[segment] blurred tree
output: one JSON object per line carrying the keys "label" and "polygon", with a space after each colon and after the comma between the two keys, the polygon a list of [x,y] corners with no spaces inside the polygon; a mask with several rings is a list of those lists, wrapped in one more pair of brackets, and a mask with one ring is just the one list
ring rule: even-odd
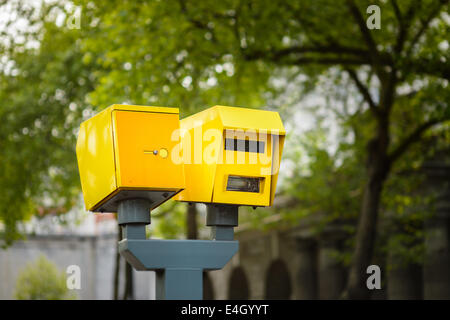
{"label": "blurred tree", "polygon": [[[103,104],[114,95],[130,101],[147,101],[184,106],[207,105],[211,97],[218,103],[251,106],[261,105],[261,98],[271,99],[269,77],[281,69],[287,69],[294,74],[307,74],[309,84],[300,89],[312,87],[319,75],[332,70],[340,70],[338,78],[350,79],[364,102],[347,117],[356,121],[363,117],[369,131],[365,137],[365,170],[366,182],[363,189],[353,257],[347,289],[349,298],[366,298],[369,294],[365,287],[365,269],[370,263],[374,251],[378,213],[383,190],[389,175],[401,157],[431,128],[436,128],[450,117],[448,81],[450,75],[448,41],[448,1],[379,1],[337,2],[327,0],[298,2],[265,0],[256,1],[230,0],[212,4],[207,1],[149,2],[115,1],[102,4],[84,0],[74,2],[82,6],[90,36],[84,40],[85,60],[103,67],[106,71],[98,75],[100,82],[90,97],[92,104]],[[381,29],[370,30],[366,24],[366,9],[374,3],[381,8]]]}
{"label": "blurred tree", "polygon": [[[182,117],[191,113],[197,108],[217,104],[256,107],[266,104],[275,105],[275,99],[289,85],[298,84],[299,98],[320,83],[321,77],[334,79],[341,90],[356,90],[360,102],[342,114],[345,124],[357,124],[350,150],[343,152],[351,170],[330,178],[337,171],[329,165],[336,160],[322,152],[314,151],[318,162],[313,169],[320,173],[313,182],[318,186],[329,185],[328,178],[343,183],[350,188],[365,182],[360,189],[360,212],[348,289],[349,298],[366,298],[365,269],[373,256],[379,207],[393,172],[420,165],[421,151],[433,148],[429,143],[416,144],[432,132],[448,130],[449,108],[448,1],[415,0],[395,1],[336,1],[227,0],[212,4],[207,1],[118,1],[98,2],[78,0],[72,2],[81,7],[80,29],[69,29],[63,22],[57,25],[55,9],[71,11],[61,4],[44,4],[37,10],[24,7],[22,0],[0,2],[4,6],[11,6],[32,25],[13,34],[1,33],[8,38],[0,44],[2,53],[0,128],[0,188],[0,218],[6,225],[4,237],[9,241],[17,237],[16,223],[37,208],[63,208],[72,204],[74,194],[79,193],[74,153],[75,136],[73,131],[84,116],[89,117],[93,105],[100,109],[117,102],[174,106],[182,106]],[[381,29],[368,30],[366,9],[373,3],[381,7]],[[319,196],[315,191],[307,199],[324,199],[326,211],[347,200],[344,192]],[[330,90],[329,97],[330,110],[339,91]],[[361,179],[347,180],[351,171],[360,175]],[[357,158],[359,167],[350,166]]]}
{"label": "blurred tree", "polygon": [[33,214],[64,213],[74,206],[80,191],[75,155],[76,128],[84,117],[89,117],[89,106],[85,101],[85,95],[92,90],[93,73],[89,66],[83,63],[78,30],[61,27],[55,24],[55,18],[66,11],[62,5],[47,5],[43,3],[41,7],[33,7],[22,1],[1,1],[0,6],[3,16],[11,18],[1,29],[2,39],[0,46],[1,63],[0,70],[0,177],[0,220],[5,224],[0,236],[2,245],[7,245],[20,236],[17,226],[17,221],[21,221]]}
{"label": "blurred tree", "polygon": [[19,300],[63,300],[76,299],[75,293],[69,291],[66,284],[66,272],[58,270],[54,263],[50,262],[45,256],[41,255],[34,263],[29,263],[20,273],[17,280],[15,298]]}

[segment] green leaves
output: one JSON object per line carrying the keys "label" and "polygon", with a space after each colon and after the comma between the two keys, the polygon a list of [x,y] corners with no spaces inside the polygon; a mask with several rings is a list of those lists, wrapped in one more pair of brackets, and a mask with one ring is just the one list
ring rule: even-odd
{"label": "green leaves", "polygon": [[[380,103],[382,74],[394,72],[398,79],[389,127],[391,153],[419,126],[430,119],[442,120],[449,116],[448,63],[448,5],[440,1],[398,1],[398,9],[392,1],[354,1],[363,20],[368,17],[366,8],[374,3],[381,8],[381,29],[361,33],[361,28],[347,3],[327,0],[303,1],[266,0],[260,1],[225,0],[212,6],[209,1],[101,1],[76,0],[72,3],[81,8],[80,29],[69,29],[65,23],[71,12],[58,3],[43,5],[40,10],[25,6],[18,0],[11,6],[33,28],[23,28],[14,34],[2,30],[9,40],[1,43],[0,106],[0,205],[0,219],[5,225],[3,238],[10,241],[18,236],[15,224],[44,207],[70,208],[80,190],[74,150],[77,128],[85,117],[114,103],[125,103],[181,107],[181,118],[208,106],[219,104],[282,110],[286,120],[303,107],[304,98],[316,88],[323,88],[319,95],[327,101],[324,109],[312,108],[314,118],[319,119],[332,113],[340,129],[336,153],[327,149],[324,137],[329,135],[325,123],[301,138],[290,140],[285,150],[300,150],[301,154],[285,154],[296,165],[284,186],[287,194],[299,200],[300,205],[287,211],[284,217],[294,220],[317,210],[326,212],[331,219],[357,216],[367,158],[367,145],[376,131],[376,122],[361,92],[348,77],[346,70],[354,70],[376,104]],[[405,170],[419,167],[424,158],[435,151],[414,143],[393,167],[393,175]],[[437,142],[436,148],[448,146],[448,123],[423,131],[423,137]],[[56,10],[66,15],[59,24]],[[182,225],[166,226],[169,233]],[[376,50],[370,45],[369,37],[376,45]],[[309,158],[305,163],[297,160],[303,157]],[[373,58],[375,50],[380,56]]]}
{"label": "green leaves", "polygon": [[85,25],[85,31],[89,36],[83,39],[82,45],[85,52],[85,61],[95,61],[99,82],[95,91],[88,95],[92,104],[106,106],[112,103],[125,101],[136,104],[149,104],[182,107],[183,116],[191,113],[200,107],[217,104],[245,105],[251,107],[260,105],[262,101],[260,96],[268,75],[266,70],[255,65],[241,64],[233,49],[229,51],[229,45],[233,46],[234,39],[229,26],[225,27],[218,21],[199,20],[203,14],[209,14],[201,2],[194,6],[189,3],[185,7],[180,3],[174,2],[168,3],[152,2],[148,3],[120,2],[115,5],[106,5],[98,4],[88,7],[85,1],[80,1],[85,16],[93,20],[98,17],[99,23],[92,27]]}
{"label": "green leaves", "polygon": [[[81,61],[80,47],[77,43],[79,31],[57,26],[53,23],[46,22],[40,25],[39,33],[33,34],[39,45],[36,49],[17,45],[10,48],[3,56],[14,62],[13,73],[3,69],[0,78],[1,87],[0,94],[0,188],[5,191],[0,192],[0,220],[5,225],[0,237],[6,246],[18,237],[17,221],[22,221],[38,211],[45,211],[42,207],[66,208],[60,211],[67,211],[72,207],[79,192],[79,185],[75,154],[76,130],[83,117],[83,111],[86,107],[85,96],[92,89],[91,72]],[[42,22],[42,16],[31,16],[31,24]],[[43,6],[41,13],[47,12],[47,7]]]}
{"label": "green leaves", "polygon": [[34,263],[29,263],[21,272],[18,277],[16,285],[15,298],[19,300],[69,300],[76,299],[76,295],[68,290],[66,283],[66,273],[57,269],[57,267],[51,262],[45,258],[42,254]]}

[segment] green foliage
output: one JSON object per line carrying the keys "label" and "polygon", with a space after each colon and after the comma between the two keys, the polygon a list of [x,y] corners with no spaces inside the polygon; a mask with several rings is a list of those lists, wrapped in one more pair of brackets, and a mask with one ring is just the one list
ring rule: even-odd
{"label": "green foliage", "polygon": [[154,211],[152,214],[152,220],[151,237],[165,238],[170,239],[176,239],[181,237],[185,233],[186,227],[186,204],[182,203],[176,202],[172,200],[165,203]]}
{"label": "green foliage", "polygon": [[[29,24],[39,28],[24,28],[19,30],[17,34],[6,34],[10,44],[6,41],[0,45],[0,54],[11,62],[12,68],[6,64],[2,65],[0,76],[0,190],[0,219],[4,224],[4,229],[0,237],[3,245],[7,245],[20,236],[16,221],[21,221],[38,212],[44,213],[48,211],[66,212],[73,206],[80,190],[75,155],[76,130],[83,117],[83,111],[89,108],[84,99],[86,93],[92,90],[92,73],[82,62],[77,30],[57,27],[51,19],[50,11],[55,9],[55,5],[43,5],[40,11],[31,7],[22,7],[19,0],[18,8],[27,8],[23,14],[29,18]],[[38,46],[29,46],[32,41],[38,42]],[[26,41],[17,42],[22,36]]]}
{"label": "green foliage", "polygon": [[27,265],[19,274],[16,285],[15,298],[19,300],[63,300],[76,299],[76,295],[68,290],[66,283],[66,275],[63,271],[59,271],[56,266],[45,257],[42,254],[36,261]]}
{"label": "green foliage", "polygon": [[184,8],[183,2],[139,2],[131,1],[93,2],[81,0],[74,3],[83,7],[83,27],[88,36],[83,39],[84,62],[95,67],[98,84],[93,92],[89,95],[89,101],[94,105],[106,106],[119,101],[125,101],[137,104],[148,104],[181,107],[181,116],[186,116],[202,107],[216,104],[258,107],[263,103],[261,97],[267,88],[268,68],[263,65],[242,63],[232,52],[223,52],[223,46],[233,42],[232,36],[227,27],[223,28],[220,23],[216,23],[214,28],[221,28],[217,32],[227,43],[221,44],[217,42],[207,26],[196,28],[186,10],[202,10],[208,7],[206,3],[197,3],[195,7]]}
{"label": "green foliage", "polygon": [[[285,121],[303,107],[303,101],[318,88],[325,102],[309,109],[317,120],[316,129],[300,137],[292,136],[285,145],[286,156],[294,165],[284,187],[285,193],[297,199],[298,206],[282,210],[283,218],[291,222],[320,211],[326,214],[325,222],[341,219],[355,219],[358,215],[366,176],[367,146],[376,131],[376,121],[365,99],[348,75],[349,68],[354,70],[375,101],[379,102],[385,77],[377,76],[393,69],[398,77],[390,119],[390,151],[394,151],[418,126],[432,118],[442,122],[449,117],[448,63],[450,56],[448,48],[448,5],[437,1],[357,1],[356,5],[364,20],[367,6],[375,3],[381,7],[381,30],[370,30],[376,49],[368,43],[348,8],[349,1],[338,3],[330,0],[298,1],[271,0],[249,1],[225,0],[211,5],[211,1],[107,1],[74,0],[73,4],[81,6],[81,29],[68,29],[64,23],[57,25],[54,9],[71,14],[59,3],[45,4],[38,12],[23,10],[22,1],[16,0],[18,13],[36,27],[19,31],[25,38],[10,34],[10,45],[1,44],[2,56],[13,62],[13,69],[2,66],[0,77],[0,219],[7,226],[1,238],[11,241],[18,236],[16,224],[43,207],[69,208],[80,191],[74,151],[76,131],[82,119],[113,103],[153,104],[180,107],[182,117],[208,106],[217,104],[267,108],[282,111]],[[400,213],[398,205],[408,206],[401,197],[409,193],[407,178],[401,172],[418,169],[423,161],[438,148],[449,147],[449,125],[444,123],[426,132],[429,149],[415,144],[395,162],[382,199],[383,209]],[[160,219],[161,233],[173,235],[183,228],[182,205],[174,210],[172,219]],[[328,148],[329,124],[319,121],[331,113],[339,126],[335,151]],[[264,217],[274,212],[257,209],[253,217]],[[380,61],[372,61],[371,54],[379,52]],[[26,45],[33,41],[40,43],[37,47]]]}

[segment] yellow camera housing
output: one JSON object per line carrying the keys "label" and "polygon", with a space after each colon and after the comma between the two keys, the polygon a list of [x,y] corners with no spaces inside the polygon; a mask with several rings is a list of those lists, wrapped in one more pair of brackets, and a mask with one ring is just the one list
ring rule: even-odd
{"label": "yellow camera housing", "polygon": [[271,206],[274,198],[285,135],[285,130],[278,112],[253,109],[222,106],[214,106],[180,121],[182,148],[182,154],[186,178],[186,188],[173,198],[179,201],[257,206]]}
{"label": "yellow camera housing", "polygon": [[112,105],[85,122],[81,124],[76,147],[79,171],[86,209],[95,212],[116,212],[118,204],[121,200],[136,198],[147,198],[152,202],[151,209],[155,208],[182,190],[185,184],[183,163],[174,163],[171,159],[171,151],[180,142],[173,133],[179,129],[179,110],[175,108],[127,105]]}

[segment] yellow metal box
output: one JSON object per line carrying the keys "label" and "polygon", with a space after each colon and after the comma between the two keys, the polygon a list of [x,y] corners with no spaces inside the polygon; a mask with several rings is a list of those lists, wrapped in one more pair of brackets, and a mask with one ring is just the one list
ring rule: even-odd
{"label": "yellow metal box", "polygon": [[180,121],[182,149],[178,154],[182,157],[185,168],[186,182],[186,188],[176,196],[174,200],[193,202],[231,204],[257,206],[271,206],[274,198],[285,135],[285,130],[278,112],[223,106],[214,106]]}
{"label": "yellow metal box", "polygon": [[122,200],[132,198],[146,198],[152,201],[152,209],[156,207],[179,192],[184,188],[184,169],[182,163],[173,163],[171,155],[172,149],[181,142],[176,134],[179,130],[179,112],[177,108],[155,107],[127,105],[113,105],[81,124],[76,150],[82,188],[86,209],[95,212],[116,212],[118,204]]}

